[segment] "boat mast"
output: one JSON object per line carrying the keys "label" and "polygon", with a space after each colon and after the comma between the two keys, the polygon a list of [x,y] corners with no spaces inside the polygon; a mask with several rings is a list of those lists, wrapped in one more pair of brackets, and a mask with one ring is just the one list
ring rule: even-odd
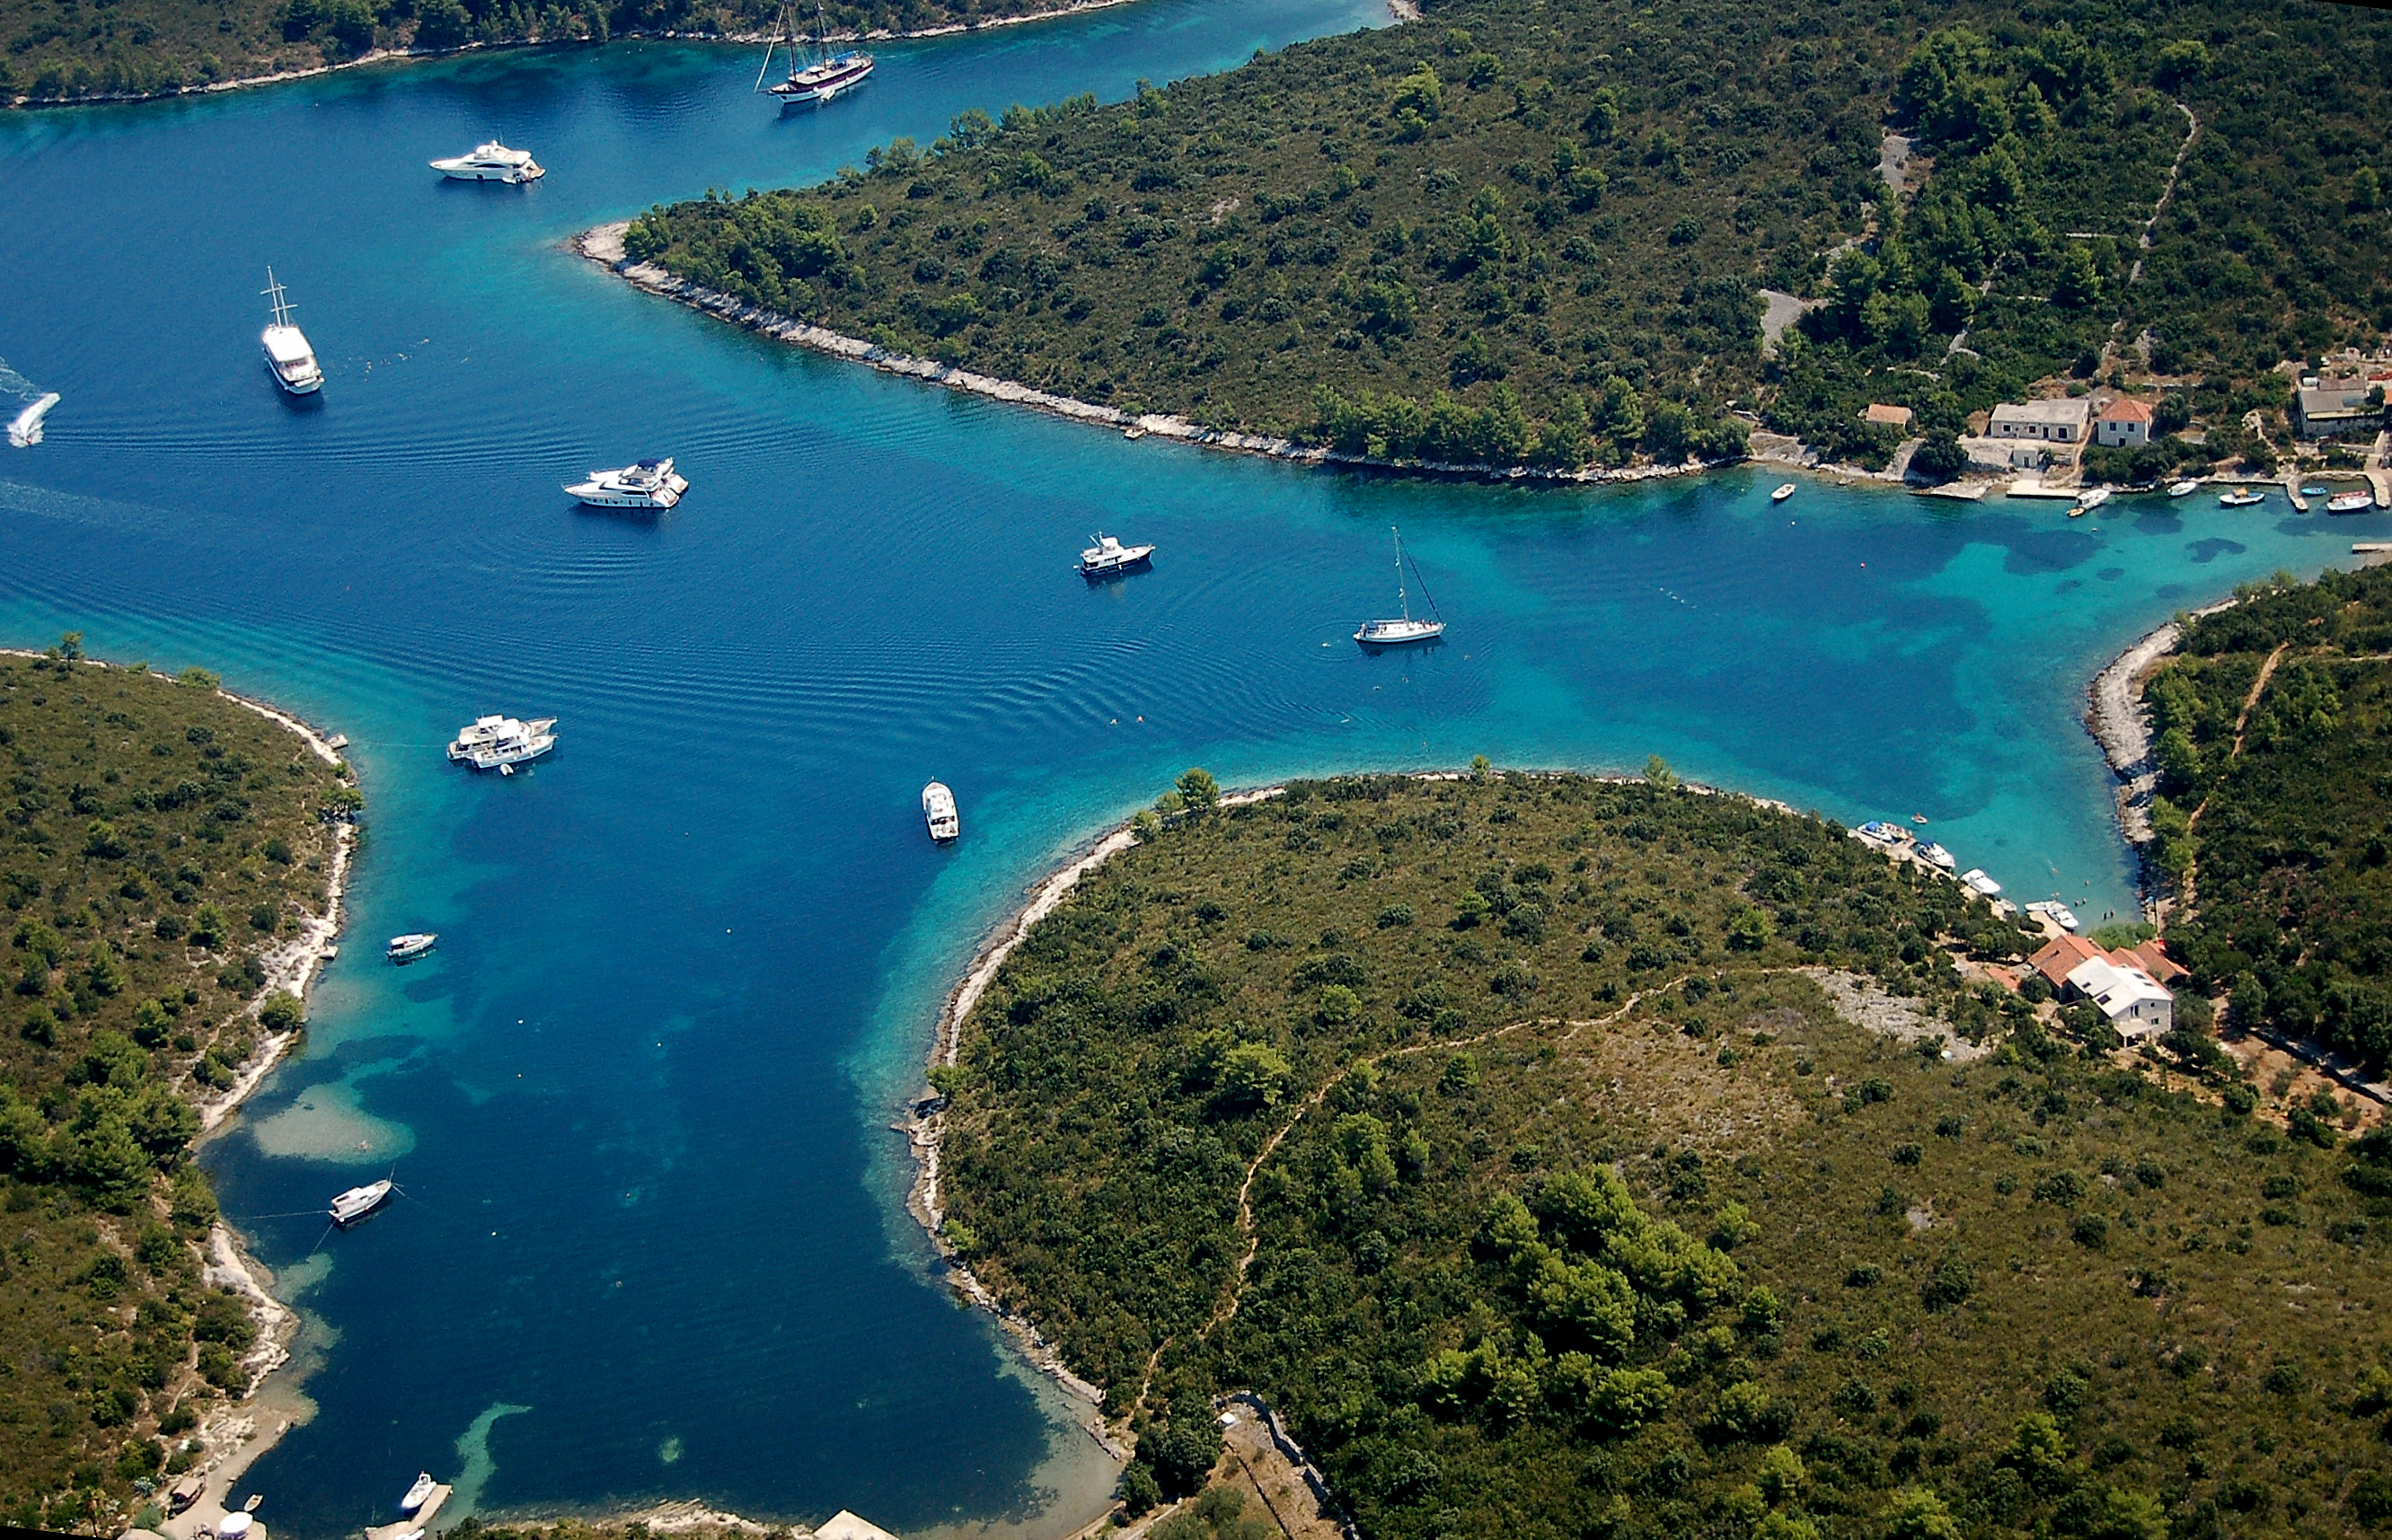
{"label": "boat mast", "polygon": [[788,7],[785,3],[776,22],[776,32],[768,42],[768,48],[751,94],[760,94],[763,90],[762,82],[769,70],[772,57],[775,48],[788,31]]}
{"label": "boat mast", "polygon": [[268,274],[269,279],[268,289],[260,292],[271,299],[274,324],[278,326],[290,326],[289,314],[294,308],[284,297],[283,287],[277,282],[269,265]]}
{"label": "boat mast", "polygon": [[1402,578],[1402,562],[1399,531],[1391,525],[1391,534],[1394,537],[1396,569],[1398,581],[1399,605],[1404,621],[1410,622],[1408,601]]}

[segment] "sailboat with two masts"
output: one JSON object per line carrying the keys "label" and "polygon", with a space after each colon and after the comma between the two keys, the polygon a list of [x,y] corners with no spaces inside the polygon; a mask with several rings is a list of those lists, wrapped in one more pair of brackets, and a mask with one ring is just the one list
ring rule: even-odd
{"label": "sailboat with two masts", "polygon": [[[872,54],[853,49],[832,56],[827,49],[826,24],[817,0],[817,36],[812,50],[802,50],[790,24],[789,8],[784,6],[777,31],[760,67],[755,90],[775,96],[786,106],[821,105],[862,84],[876,66]],[[790,71],[786,80],[768,88],[762,84],[775,50],[786,44],[790,57]]]}
{"label": "sailboat with two masts", "polygon": [[1367,648],[1425,641],[1440,637],[1446,627],[1414,563],[1414,577],[1419,583],[1435,618],[1423,619],[1410,616],[1403,573],[1404,559],[1398,532],[1390,527],[1394,540],[1400,617],[1367,620],[1354,634],[1355,641]]}

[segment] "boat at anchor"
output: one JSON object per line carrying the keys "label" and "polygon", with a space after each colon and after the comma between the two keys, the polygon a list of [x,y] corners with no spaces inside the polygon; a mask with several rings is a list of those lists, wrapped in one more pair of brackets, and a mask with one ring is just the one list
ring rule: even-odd
{"label": "boat at anchor", "polygon": [[328,1210],[330,1219],[335,1226],[345,1228],[368,1216],[386,1201],[396,1186],[391,1179],[385,1178],[369,1184],[346,1190],[332,1198]]}
{"label": "boat at anchor", "polygon": [[[852,49],[834,55],[828,51],[821,7],[817,2],[817,37],[811,51],[803,51],[789,26],[787,7],[784,6],[778,29],[760,69],[756,90],[775,96],[786,106],[823,105],[861,85],[872,73],[876,61],[870,53]],[[786,45],[791,60],[790,71],[785,81],[766,88],[761,83],[771,65],[774,48]]]}
{"label": "boat at anchor", "polygon": [[960,833],[959,816],[952,791],[943,783],[935,780],[926,784],[922,793],[922,808],[929,834],[934,842],[942,844],[957,840]]}
{"label": "boat at anchor", "polygon": [[564,490],[586,505],[604,508],[673,509],[688,488],[688,480],[675,472],[672,458],[642,459],[623,469],[592,471],[584,483],[565,485]]}
{"label": "boat at anchor", "polygon": [[1149,565],[1156,547],[1151,544],[1125,546],[1115,537],[1098,534],[1093,537],[1097,543],[1082,551],[1077,570],[1089,580],[1122,575]]}
{"label": "boat at anchor", "polygon": [[502,774],[512,774],[514,766],[542,757],[555,746],[556,739],[552,730],[557,718],[538,718],[527,721],[504,716],[483,716],[462,729],[448,747],[449,761],[467,764],[478,770],[499,770]]}
{"label": "boat at anchor", "polygon": [[260,292],[270,298],[272,320],[261,334],[262,349],[279,384],[290,395],[308,395],[319,391],[325,379],[308,341],[291,317],[295,307],[287,299],[285,288],[276,280],[269,265],[267,289]]}
{"label": "boat at anchor", "polygon": [[437,933],[409,933],[393,938],[387,945],[387,955],[393,962],[405,963],[425,954],[435,947],[438,938]]}
{"label": "boat at anchor", "polygon": [[[1399,534],[1390,526],[1394,540],[1400,617],[1367,620],[1353,635],[1357,642],[1370,648],[1425,641],[1439,637],[1446,628],[1442,618],[1420,619],[1410,616],[1403,576],[1403,560]],[[1424,596],[1429,602],[1434,616],[1436,609],[1423,582]]]}
{"label": "boat at anchor", "polygon": [[538,179],[546,175],[529,151],[511,149],[495,139],[476,146],[469,154],[429,162],[430,166],[450,179],[473,181],[495,181],[519,186]]}

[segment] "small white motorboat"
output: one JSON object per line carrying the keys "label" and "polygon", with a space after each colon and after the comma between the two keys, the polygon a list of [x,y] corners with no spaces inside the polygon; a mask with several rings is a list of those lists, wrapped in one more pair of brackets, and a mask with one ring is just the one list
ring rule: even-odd
{"label": "small white motorboat", "polygon": [[1125,546],[1115,537],[1099,534],[1092,537],[1097,543],[1082,551],[1077,568],[1084,577],[1093,580],[1121,575],[1150,565],[1155,545]]}
{"label": "small white motorboat", "polygon": [[930,835],[936,844],[951,842],[959,838],[960,825],[956,800],[950,789],[943,783],[934,780],[924,786],[921,798],[923,812]]}
{"label": "small white motorboat", "polygon": [[674,472],[674,459],[669,458],[643,459],[622,469],[592,471],[582,484],[567,484],[563,489],[587,506],[609,508],[671,509],[688,489],[689,482]]}
{"label": "small white motorboat", "polygon": [[438,938],[436,933],[409,933],[393,938],[388,943],[387,955],[394,962],[404,963],[419,957],[433,950]]}
{"label": "small white motorboat", "polygon": [[1956,862],[1951,853],[1938,843],[1922,841],[1917,848],[1918,856],[1941,871],[1950,872],[1956,870]]}
{"label": "small white motorboat", "polygon": [[2346,514],[2366,511],[2372,506],[2372,495],[2363,491],[2354,491],[2333,496],[2325,505],[2330,514]]}
{"label": "small white motorboat", "polygon": [[2199,489],[2201,483],[2196,479],[2183,479],[2171,484],[2166,490],[2166,495],[2172,498],[2178,498],[2191,495]]}
{"label": "small white motorboat", "polygon": [[394,1189],[393,1180],[386,1178],[369,1184],[346,1190],[332,1199],[328,1210],[332,1222],[335,1226],[345,1227],[365,1218],[385,1202]]}
{"label": "small white motorboat", "polygon": [[1913,836],[1905,830],[1883,821],[1872,820],[1858,826],[1854,832],[1866,839],[1890,847],[1898,848],[1913,842]]}
{"label": "small white motorboat", "polygon": [[6,432],[9,444],[17,448],[30,447],[42,442],[44,419],[61,398],[59,393],[46,393],[26,405],[9,423]]}
{"label": "small white motorboat", "polygon": [[473,181],[495,181],[514,185],[526,184],[546,175],[528,151],[510,149],[496,139],[478,145],[467,155],[432,161],[428,164],[448,178]]}
{"label": "small white motorboat", "polygon": [[2217,500],[2222,507],[2238,508],[2255,505],[2266,501],[2266,493],[2246,487],[2240,487],[2220,495]]}
{"label": "small white motorboat", "polygon": [[2080,511],[2087,511],[2103,504],[2112,496],[2112,489],[2106,486],[2095,486],[2082,491],[2076,498],[2075,507]]}
{"label": "small white motorboat", "polygon": [[1782,502],[1794,495],[1797,490],[1797,484],[1789,482],[1775,488],[1771,495],[1772,503]]}
{"label": "small white motorboat", "polygon": [[429,1472],[421,1473],[398,1503],[398,1511],[405,1516],[413,1516],[436,1489],[439,1484]]}
{"label": "small white motorboat", "polygon": [[2023,906],[2025,912],[2048,917],[2066,931],[2075,934],[2080,928],[2080,922],[2073,911],[2058,899],[2030,902]]}
{"label": "small white motorboat", "polygon": [[2001,885],[1981,869],[1972,869],[1959,875],[1959,882],[1971,891],[1987,898],[1996,897],[2002,890]]}

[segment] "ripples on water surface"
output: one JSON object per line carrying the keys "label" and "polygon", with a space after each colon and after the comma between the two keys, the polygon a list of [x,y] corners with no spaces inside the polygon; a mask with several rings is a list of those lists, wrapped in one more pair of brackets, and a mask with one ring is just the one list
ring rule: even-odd
{"label": "ripples on water surface", "polygon": [[[2282,566],[2310,573],[2382,524],[2125,501],[2071,525],[2059,505],[1938,505],[1814,485],[1773,510],[1758,474],[1585,494],[1379,481],[1245,461],[1102,434],[792,353],[636,293],[560,249],[572,231],[667,198],[822,175],[896,133],[930,139],[954,113],[1225,67],[1262,46],[1378,19],[1361,0],[1151,0],[1079,19],[890,49],[870,89],[817,115],[781,119],[748,93],[753,54],[660,45],[498,56],[186,102],[0,120],[7,366],[65,395],[42,446],[0,453],[0,633],[22,643],[76,626],[104,655],[209,666],[351,736],[372,803],[347,950],[318,991],[309,1050],[208,1155],[233,1215],[288,1214],[396,1163],[411,1200],[321,1248],[316,1221],[256,1219],[249,1231],[310,1313],[315,1417],[254,1470],[279,1531],[319,1537],[378,1520],[418,1469],[473,1472],[489,1508],[696,1495],[760,1514],[816,1518],[845,1505],[901,1531],[1037,1511],[1049,1530],[1088,1509],[1109,1475],[971,1317],[923,1281],[924,1249],[894,1205],[907,1170],[883,1123],[914,1078],[930,1012],[980,933],[1053,856],[1198,761],[1234,782],[1306,770],[1500,761],[1615,768],[1660,751],[1684,772],[1852,818],[1927,812],[1940,838],[2022,893],[2126,905],[2099,759],[2074,721],[2089,670],[2169,611]],[[1444,647],[1368,658],[1346,637],[1385,602],[1388,524],[1401,524],[1453,628]],[[438,749],[456,723],[488,708],[561,717],[564,748],[509,783],[451,774]],[[696,488],[661,519],[577,514],[557,484],[648,452],[677,455]],[[331,376],[317,402],[280,399],[255,356],[271,261]],[[534,149],[552,174],[528,190],[439,184],[422,163],[494,134]],[[1153,573],[1091,590],[1068,567],[1094,528],[1161,542]],[[968,837],[952,852],[926,847],[915,797],[932,774],[957,787]],[[409,970],[379,962],[380,937],[438,929],[440,951]]]}

